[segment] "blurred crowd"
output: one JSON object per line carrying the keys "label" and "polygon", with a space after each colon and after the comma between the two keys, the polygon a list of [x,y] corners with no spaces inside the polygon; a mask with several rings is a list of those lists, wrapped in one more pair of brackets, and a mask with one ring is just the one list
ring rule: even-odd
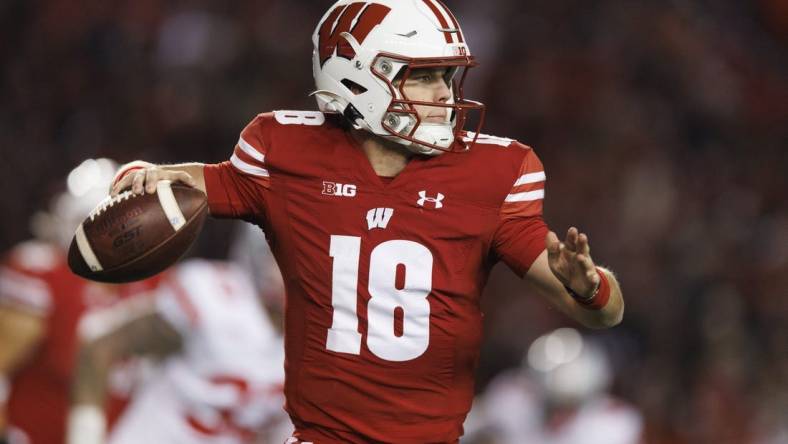
{"label": "blurred crowd", "polygon": [[[546,220],[559,233],[574,224],[589,233],[595,260],[614,269],[623,285],[627,309],[622,326],[593,336],[608,345],[617,376],[612,391],[642,411],[648,443],[788,443],[788,154],[788,8],[778,0],[577,1],[449,0],[481,65],[470,72],[466,94],[488,105],[485,133],[515,138],[534,147],[547,170]],[[276,109],[314,109],[310,56],[312,29],[328,4],[324,1],[80,1],[0,1],[0,188],[0,207],[7,216],[0,221],[0,250],[29,237],[28,218],[47,204],[69,170],[88,157],[110,157],[122,162],[140,158],[157,162],[227,160],[241,129],[256,113]],[[528,344],[547,330],[567,325],[566,319],[535,298],[508,271],[496,270],[485,294],[486,334],[479,374],[480,393],[495,375],[519,363]],[[221,257],[226,246],[217,235],[205,251]],[[223,230],[220,222],[210,222],[208,232]]]}

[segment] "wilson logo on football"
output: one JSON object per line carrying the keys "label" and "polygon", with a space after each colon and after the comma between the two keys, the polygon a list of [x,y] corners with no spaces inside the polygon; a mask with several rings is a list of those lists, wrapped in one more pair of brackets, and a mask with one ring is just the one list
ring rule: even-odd
{"label": "wilson logo on football", "polygon": [[437,197],[431,197],[426,195],[426,190],[419,191],[419,197],[420,197],[417,201],[417,205],[424,207],[427,203],[432,204],[435,209],[443,207],[442,201],[445,196],[441,193],[437,193]]}
{"label": "wilson logo on football", "polygon": [[321,67],[335,52],[337,56],[350,60],[355,56],[355,52],[340,34],[349,33],[361,45],[373,28],[381,23],[391,10],[389,7],[375,3],[357,2],[352,4],[338,6],[330,12],[327,18],[320,26],[318,43]]}

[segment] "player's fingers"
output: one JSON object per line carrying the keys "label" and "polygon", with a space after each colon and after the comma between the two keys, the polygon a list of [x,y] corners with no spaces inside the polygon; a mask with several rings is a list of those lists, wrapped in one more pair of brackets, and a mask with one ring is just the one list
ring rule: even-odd
{"label": "player's fingers", "polygon": [[546,236],[545,240],[546,248],[548,253],[548,257],[551,259],[557,258],[560,253],[560,242],[557,236],[553,231],[549,231]]}
{"label": "player's fingers", "polygon": [[580,233],[578,236],[577,243],[578,252],[588,256],[590,256],[590,245],[588,240],[588,236],[584,233]]}
{"label": "player's fingers", "polygon": [[582,269],[584,273],[589,274],[587,273],[595,272],[595,266],[589,255],[578,254],[575,258],[576,261]]}
{"label": "player's fingers", "polygon": [[146,170],[140,170],[133,173],[132,178],[132,186],[131,186],[133,194],[142,194],[144,191],[144,186],[146,174]]}
{"label": "player's fingers", "polygon": [[156,190],[157,184],[160,179],[160,175],[158,169],[154,168],[150,168],[145,170],[146,171],[145,178],[145,192],[149,194],[153,194]]}
{"label": "player's fingers", "polygon": [[567,234],[564,242],[568,250],[572,252],[577,252],[577,246],[578,230],[574,227],[570,227],[567,232]]}
{"label": "player's fingers", "polygon": [[134,175],[126,175],[119,180],[111,186],[110,191],[110,196],[114,197],[115,196],[125,189],[130,187]]}

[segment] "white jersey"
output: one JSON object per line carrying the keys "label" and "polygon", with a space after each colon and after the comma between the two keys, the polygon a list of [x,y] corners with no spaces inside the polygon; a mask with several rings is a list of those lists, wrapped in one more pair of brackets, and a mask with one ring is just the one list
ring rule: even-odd
{"label": "white jersey", "polygon": [[[169,443],[174,444],[232,444],[254,442],[261,430],[281,428],[284,421],[289,421],[283,409],[284,353],[282,338],[276,331],[261,306],[250,278],[231,264],[194,260],[181,264],[164,283],[157,297],[157,312],[182,334],[183,344],[181,352],[166,359],[159,370],[138,392],[110,436],[109,444]],[[271,438],[284,442],[291,428],[281,437]]]}
{"label": "white jersey", "polygon": [[606,395],[600,395],[584,403],[575,410],[554,418],[547,418],[536,386],[520,373],[506,373],[493,381],[483,395],[476,399],[465,424],[466,435],[462,443],[484,442],[490,443],[579,444],[637,444],[642,442],[643,419],[640,413],[631,406]]}

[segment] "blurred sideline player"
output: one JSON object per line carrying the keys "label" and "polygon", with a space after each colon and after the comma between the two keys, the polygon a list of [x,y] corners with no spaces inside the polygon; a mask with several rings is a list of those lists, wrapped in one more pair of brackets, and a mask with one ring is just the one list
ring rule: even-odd
{"label": "blurred sideline player", "polygon": [[466,435],[462,444],[503,444],[518,443],[541,444],[638,444],[642,442],[643,419],[635,408],[607,393],[612,379],[612,370],[605,351],[600,345],[583,338],[575,329],[561,328],[538,338],[532,343],[520,369],[504,373],[494,379],[483,394],[477,398],[465,424]]}
{"label": "blurred sideline player", "polygon": [[[0,385],[8,385],[8,399],[1,395],[4,390],[0,386],[0,443],[4,436],[9,443],[63,444],[70,384],[76,348],[76,330],[79,319],[87,312],[102,309],[130,296],[141,297],[155,285],[155,279],[126,285],[107,285],[87,281],[72,274],[67,265],[66,250],[76,227],[106,194],[117,165],[108,159],[91,159],[84,162],[68,175],[67,190],[55,197],[48,212],[39,213],[33,219],[32,230],[36,237],[13,248],[0,263]],[[112,422],[124,404],[131,378],[128,365],[114,370],[111,401],[108,405],[108,417]]]}
{"label": "blurred sideline player", "polygon": [[283,292],[278,270],[263,241],[249,242],[248,236],[244,235],[237,241],[234,253],[261,275],[267,275],[268,282],[252,282],[250,269],[232,263],[194,259],[184,261],[166,274],[153,303],[145,310],[125,310],[119,313],[112,324],[98,325],[83,322],[81,329],[84,339],[74,383],[74,404],[69,421],[69,444],[103,444],[105,440],[105,420],[103,415],[108,367],[115,361],[135,355],[151,355],[163,358],[161,365],[133,395],[132,401],[106,440],[110,444],[166,443],[179,444],[204,444],[283,443],[293,429],[283,409],[284,350],[278,322]]}
{"label": "blurred sideline player", "polygon": [[295,426],[294,440],[321,444],[383,442],[412,443],[457,442],[470,405],[483,327],[479,299],[492,267],[501,260],[560,310],[588,327],[605,328],[618,324],[623,316],[623,299],[614,274],[594,264],[587,235],[570,227],[562,243],[541,218],[546,175],[533,149],[510,139],[465,130],[471,112],[483,113],[483,104],[462,98],[467,69],[476,65],[455,16],[439,0],[341,0],[330,7],[312,33],[315,94],[320,111],[281,111],[259,114],[243,130],[229,161],[210,165],[196,163],[164,166],[139,163],[121,169],[113,194],[130,187],[134,193],[153,192],[159,179],[178,180],[206,192],[212,216],[247,220],[262,227],[284,276],[287,293],[285,319],[286,375],[286,406]]}

